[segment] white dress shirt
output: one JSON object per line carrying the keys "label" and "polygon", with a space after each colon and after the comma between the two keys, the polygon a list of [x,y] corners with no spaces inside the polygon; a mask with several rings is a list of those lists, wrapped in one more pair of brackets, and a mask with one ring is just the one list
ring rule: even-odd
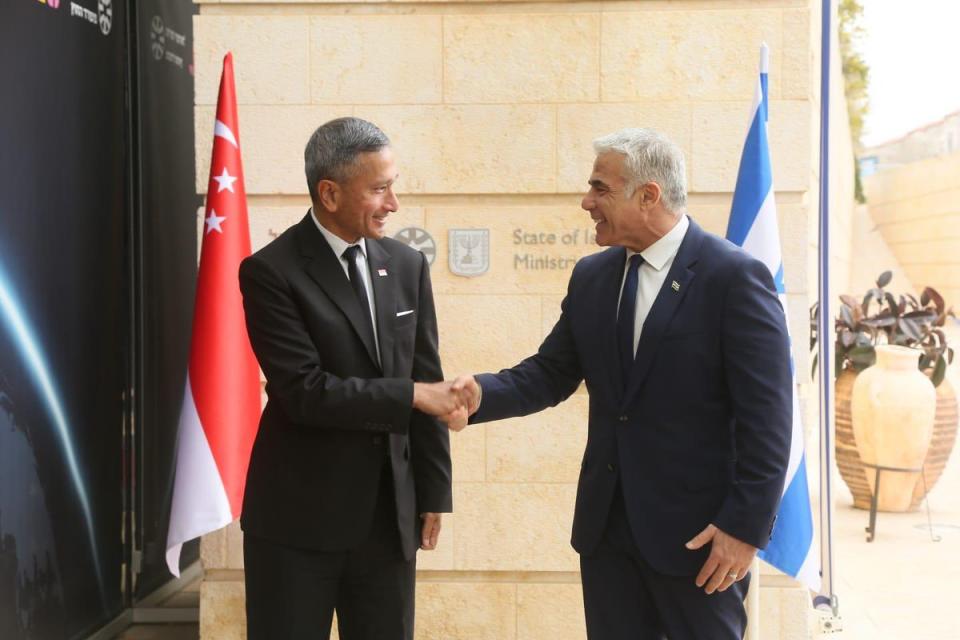
{"label": "white dress shirt", "polygon": [[[640,253],[643,261],[638,270],[638,281],[634,323],[633,344],[634,354],[636,352],[643,326],[651,308],[665,280],[689,226],[689,221],[686,215],[682,215],[680,219],[670,231],[646,249]],[[631,256],[638,253],[627,248],[623,279],[621,283],[621,297]]]}
{"label": "white dress shirt", "polygon": [[[380,352],[376,316],[376,303],[373,293],[370,271],[368,265],[365,240],[362,236],[356,244],[360,247],[360,251],[356,254],[356,264],[362,277],[369,304],[369,311],[373,329],[374,339],[378,361],[380,360]],[[344,255],[345,250],[352,245],[325,228],[317,219],[311,207],[311,218],[327,241],[330,247],[338,259],[346,277],[349,281],[349,275],[347,259]]]}

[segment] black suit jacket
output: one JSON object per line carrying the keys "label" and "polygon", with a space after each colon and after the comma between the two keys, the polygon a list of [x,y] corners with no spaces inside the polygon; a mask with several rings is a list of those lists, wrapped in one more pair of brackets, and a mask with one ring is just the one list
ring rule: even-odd
{"label": "black suit jacket", "polygon": [[338,259],[308,213],[305,218],[241,264],[239,277],[250,340],[267,380],[267,400],[249,465],[241,523],[245,532],[290,546],[327,551],[347,550],[365,539],[373,516],[385,447],[389,448],[401,543],[406,558],[412,558],[419,544],[420,513],[452,511],[451,470],[448,430],[432,418],[412,409],[413,381],[438,381],[443,379],[438,350],[437,326],[427,261],[421,253],[391,239],[366,241],[383,369],[377,363],[375,345],[359,329],[363,310]]}
{"label": "black suit jacket", "polygon": [[683,545],[709,524],[758,547],[766,546],[781,496],[789,453],[792,413],[792,380],[786,319],[767,267],[730,243],[706,232],[692,221],[644,325],[629,380],[622,380],[616,344],[616,314],[626,254],[621,246],[579,260],[572,274],[560,318],[535,355],[500,373],[478,376],[484,395],[475,423],[528,414],[561,402],[585,380],[590,399],[588,438],[578,486],[572,541],[577,551],[588,555],[601,539],[615,485],[620,481],[629,520],[639,550],[654,568],[668,575],[693,575],[701,568],[709,549],[690,552]]}

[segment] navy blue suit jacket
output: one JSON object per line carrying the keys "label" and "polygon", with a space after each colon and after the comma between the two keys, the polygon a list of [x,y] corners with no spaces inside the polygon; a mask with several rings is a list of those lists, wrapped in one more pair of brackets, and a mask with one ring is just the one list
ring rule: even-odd
{"label": "navy blue suit jacket", "polygon": [[643,327],[630,379],[623,381],[616,348],[616,314],[626,254],[619,246],[581,259],[574,268],[560,318],[537,352],[511,369],[476,377],[483,390],[481,407],[470,421],[482,422],[530,414],[563,401],[585,381],[590,400],[588,438],[581,468],[571,543],[580,554],[589,554],[601,539],[614,490],[619,479],[629,520],[640,553],[660,573],[679,576],[697,574],[710,550],[688,551],[684,544],[711,523],[739,539],[761,548],[768,542],[782,492],[789,453],[792,413],[792,378],[785,316],[768,269],[736,246],[701,229],[693,220]]}

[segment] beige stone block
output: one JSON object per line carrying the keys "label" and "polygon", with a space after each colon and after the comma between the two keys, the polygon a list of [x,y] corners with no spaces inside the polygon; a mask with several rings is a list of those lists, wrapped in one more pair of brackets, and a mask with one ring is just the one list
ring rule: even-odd
{"label": "beige stone block", "polygon": [[807,216],[812,214],[805,205],[782,205],[778,203],[778,223],[780,234],[780,241],[784,270],[784,283],[787,291],[791,293],[807,292],[807,271],[808,267],[807,258],[809,249],[807,231]]}
{"label": "beige stone block", "polygon": [[813,54],[811,47],[811,13],[809,9],[787,9],[782,12],[783,25],[782,34],[782,53],[780,57],[781,63],[779,69],[772,67],[770,76],[780,76],[780,92],[772,97],[788,100],[804,100],[812,98],[812,84],[819,81],[819,76],[814,75]]}
{"label": "beige stone block", "polygon": [[880,227],[884,238],[893,243],[919,242],[937,239],[960,239],[960,211],[941,216],[905,221],[896,221],[885,224]]}
{"label": "beige stone block", "polygon": [[[748,124],[750,102],[705,102],[694,104],[691,179],[690,190],[697,192],[732,192],[735,187],[738,168]],[[811,188],[811,155],[810,146],[812,138],[810,114],[811,104],[805,101],[772,101],[768,130],[773,169],[773,182],[777,191],[805,191]]]}
{"label": "beige stone block", "polygon": [[441,328],[440,348],[445,374],[449,377],[462,373],[496,371],[511,366],[535,352],[541,341],[540,301],[536,296],[516,295],[458,295],[444,294],[436,296],[438,321]]}
{"label": "beige stone block", "polygon": [[[442,294],[465,293],[521,293],[564,294],[577,259],[600,250],[595,241],[593,226],[588,213],[578,208],[556,207],[483,207],[428,207],[426,211],[427,230],[432,234],[439,248],[437,262],[431,272],[435,291]],[[474,277],[456,276],[449,267],[449,232],[453,229],[489,229],[489,267],[487,273]]]}
{"label": "beige stone block", "polygon": [[[304,168],[304,149],[308,140],[317,127],[334,118],[351,115],[351,107],[240,105],[239,110],[239,139],[245,176],[246,194],[308,194]],[[209,179],[215,110],[213,106],[196,106],[195,114],[197,193],[205,193]]]}
{"label": "beige stone block", "polygon": [[200,594],[200,616],[199,625],[200,637],[204,640],[244,640],[246,636],[245,593],[243,581],[214,581],[204,580],[201,585]]}
{"label": "beige stone block", "polygon": [[596,101],[599,96],[599,18],[597,14],[517,14],[449,15],[444,17],[444,98],[447,103],[491,103]]}
{"label": "beige stone block", "polygon": [[[946,268],[942,265],[936,264],[902,264],[903,267],[918,293],[926,286],[931,286],[940,291],[960,287],[960,268]],[[953,299],[952,304],[958,304]]]}
{"label": "beige stone block", "polygon": [[577,571],[579,566],[578,557],[569,544],[575,495],[575,484],[485,484],[467,483],[454,486],[454,495],[457,508],[457,534],[455,538],[454,561],[456,570],[477,571]]}
{"label": "beige stone block", "polygon": [[565,296],[543,296],[541,300],[542,328],[542,335],[544,339],[551,331],[562,314],[562,302]]}
{"label": "beige stone block", "polygon": [[387,236],[393,238],[401,231],[410,227],[416,227],[421,229],[425,227],[425,208],[416,206],[407,206],[401,201],[399,210],[391,214],[387,219],[385,227],[385,232]]}
{"label": "beige stone block", "polygon": [[[416,560],[418,571],[446,571],[453,570],[454,566],[453,557],[456,513],[443,513],[441,519],[441,529],[436,548],[430,551],[418,550]],[[455,510],[458,505],[454,505]]]}
{"label": "beige stone block", "polygon": [[310,18],[310,84],[313,102],[341,104],[387,104],[436,103],[442,100],[442,40],[441,15],[323,15]]}
{"label": "beige stone block", "polygon": [[882,227],[899,222],[912,222],[929,218],[945,217],[960,212],[960,184],[945,183],[934,187],[930,185],[915,185],[905,186],[900,199],[883,202],[868,200],[868,207],[873,221]]}
{"label": "beige stone block", "polygon": [[[601,99],[606,102],[645,100],[724,100],[750,98],[757,79],[760,42],[767,42],[771,50],[771,68],[778,68],[781,54],[782,19],[780,10],[738,8],[712,11],[675,10],[604,13],[601,28]],[[770,82],[772,95],[779,95],[781,78],[771,73]]]}
{"label": "beige stone block", "polygon": [[585,640],[586,636],[583,608],[582,587],[578,584],[517,584],[517,640]]}
{"label": "beige stone block", "polygon": [[[487,436],[487,425],[479,424],[470,427],[458,433],[451,433],[451,453],[454,482],[481,482],[486,480]],[[451,371],[446,373],[448,379],[468,371]]]}
{"label": "beige stone block", "polygon": [[288,228],[297,224],[306,214],[310,205],[309,200],[305,198],[306,202],[301,206],[284,206],[280,207],[264,206],[249,206],[248,211],[252,252],[255,252],[276,238]]}
{"label": "beige stone block", "polygon": [[665,135],[681,148],[688,161],[688,181],[691,145],[692,106],[687,102],[669,103],[647,102],[616,104],[575,104],[558,106],[558,190],[562,192],[585,193],[595,157],[592,144],[595,138],[629,127],[653,128]]}
{"label": "beige stone block", "polygon": [[397,187],[400,193],[434,194],[439,193],[471,194],[476,193],[553,193],[556,188],[556,108],[552,105],[470,105],[466,106],[357,106],[354,113],[379,125],[391,138],[396,152],[400,179]]}
{"label": "beige stone block", "polygon": [[220,529],[202,536],[200,546],[200,555],[201,565],[206,569],[218,569],[226,567],[226,533],[224,529]]}
{"label": "beige stone block", "polygon": [[573,484],[577,482],[587,434],[588,410],[588,396],[584,394],[572,396],[561,405],[530,416],[491,423],[487,426],[487,480],[493,482],[549,482]]}
{"label": "beige stone block", "polygon": [[516,636],[516,585],[508,583],[487,583],[421,582],[417,586],[416,611],[416,638],[447,640],[514,640]]}
{"label": "beige stone block", "polygon": [[194,16],[194,40],[196,105],[216,105],[224,55],[230,50],[233,54],[237,103],[242,104],[304,104],[309,102],[309,42],[308,19],[304,16],[251,16],[205,15]]}
{"label": "beige stone block", "polygon": [[244,569],[243,554],[243,535],[239,521],[235,521],[227,526],[203,536],[201,540],[201,564],[205,570],[218,569]]}
{"label": "beige stone block", "polygon": [[706,231],[720,237],[725,237],[726,229],[728,224],[731,207],[732,194],[728,202],[721,204],[715,204],[693,205],[689,207],[688,212],[691,218]]}
{"label": "beige stone block", "polygon": [[960,270],[960,238],[956,239],[932,239],[921,242],[907,242],[892,244],[891,248],[902,265],[940,265],[944,270],[956,269]]}
{"label": "beige stone block", "polygon": [[761,563],[759,620],[760,630],[759,637],[765,640],[811,640],[819,636],[816,627],[815,614],[810,602],[809,592],[798,582]]}

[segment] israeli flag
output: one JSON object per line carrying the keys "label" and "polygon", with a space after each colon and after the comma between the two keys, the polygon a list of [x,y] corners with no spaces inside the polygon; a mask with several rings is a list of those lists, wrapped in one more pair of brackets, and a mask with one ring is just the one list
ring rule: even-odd
{"label": "israeli flag", "polygon": [[[787,308],[786,294],[767,133],[768,105],[768,47],[764,43],[761,48],[760,74],[753,101],[750,124],[742,154],[726,237],[768,266],[773,276],[783,308]],[[804,451],[804,436],[796,383],[793,387],[793,419],[790,457],[782,500],[770,543],[758,554],[761,559],[805,584],[808,588],[816,592],[820,590],[819,552],[814,533]]]}

